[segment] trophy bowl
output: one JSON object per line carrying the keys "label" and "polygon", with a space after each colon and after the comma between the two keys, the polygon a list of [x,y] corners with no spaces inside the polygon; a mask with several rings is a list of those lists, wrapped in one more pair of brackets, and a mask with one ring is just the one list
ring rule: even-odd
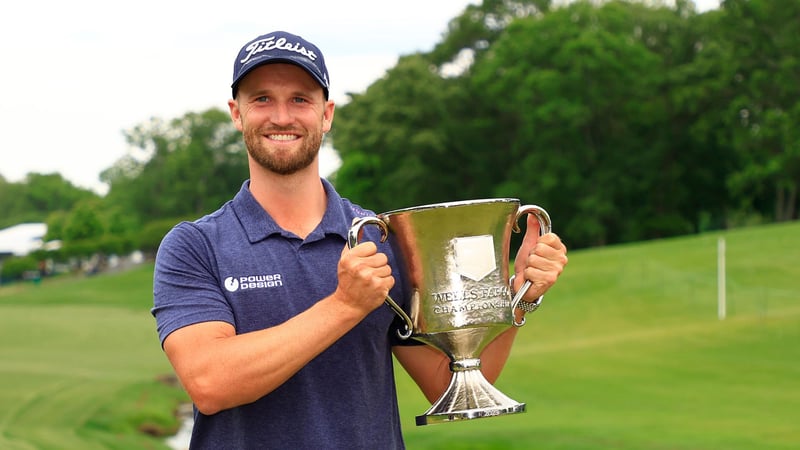
{"label": "trophy bowl", "polygon": [[530,285],[528,281],[513,298],[509,282],[510,242],[512,232],[520,232],[517,223],[522,215],[534,214],[540,223],[540,235],[551,231],[550,217],[545,210],[535,205],[520,206],[519,199],[500,198],[442,203],[400,209],[354,220],[348,235],[348,244],[351,248],[358,244],[361,227],[374,224],[382,229],[382,240],[388,239],[400,265],[401,280],[410,296],[405,303],[407,310],[402,309],[390,296],[385,301],[404,322],[405,331],[397,331],[401,338],[412,338],[442,351],[450,360],[451,378],[448,388],[424,414],[416,417],[416,425],[423,425],[525,412],[525,406],[502,393],[485,378],[480,369],[480,354],[487,344],[510,327],[523,325],[514,321],[514,308]]}

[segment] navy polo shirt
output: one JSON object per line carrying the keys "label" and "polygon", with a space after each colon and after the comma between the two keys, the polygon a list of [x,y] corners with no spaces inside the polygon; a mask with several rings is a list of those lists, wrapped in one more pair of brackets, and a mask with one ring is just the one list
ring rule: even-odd
{"label": "navy polo shirt", "polygon": [[[331,184],[322,179],[328,201],[322,222],[304,240],[278,226],[253,197],[246,181],[235,197],[215,212],[196,221],[179,223],[164,238],[157,253],[154,277],[154,306],[152,310],[161,342],[172,332],[184,326],[207,321],[222,321],[232,324],[240,334],[281,324],[331,294],[337,286],[337,265],[352,219],[375,214],[340,197]],[[196,412],[191,448],[235,449],[258,448],[403,448],[392,365],[391,345],[397,344],[395,314],[388,306],[383,305],[277,389],[253,403],[207,416]],[[397,264],[388,245],[379,243],[380,229],[367,225],[362,238],[378,243],[380,251],[387,253],[398,281]],[[401,282],[397,282],[390,295],[402,305]]]}

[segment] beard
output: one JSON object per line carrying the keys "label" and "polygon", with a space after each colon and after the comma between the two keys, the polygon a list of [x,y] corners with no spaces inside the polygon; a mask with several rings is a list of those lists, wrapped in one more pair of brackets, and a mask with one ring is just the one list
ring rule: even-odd
{"label": "beard", "polygon": [[256,163],[265,169],[280,175],[291,175],[310,166],[318,155],[324,134],[319,130],[312,131],[301,140],[300,150],[288,152],[272,149],[270,144],[263,136],[267,134],[279,134],[284,131],[291,131],[272,128],[267,131],[256,129],[247,130],[244,134],[244,140],[249,155]]}

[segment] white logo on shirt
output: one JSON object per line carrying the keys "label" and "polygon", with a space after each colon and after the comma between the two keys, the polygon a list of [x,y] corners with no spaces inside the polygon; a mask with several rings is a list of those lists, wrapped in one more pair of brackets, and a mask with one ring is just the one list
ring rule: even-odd
{"label": "white logo on shirt", "polygon": [[235,292],[240,289],[242,290],[249,289],[262,289],[283,286],[282,275],[280,274],[265,274],[263,275],[254,275],[234,277],[227,277],[224,281],[224,288],[230,292]]}
{"label": "white logo on shirt", "polygon": [[229,277],[225,279],[224,284],[226,289],[230,292],[235,292],[239,287],[239,282],[236,278],[232,277]]}

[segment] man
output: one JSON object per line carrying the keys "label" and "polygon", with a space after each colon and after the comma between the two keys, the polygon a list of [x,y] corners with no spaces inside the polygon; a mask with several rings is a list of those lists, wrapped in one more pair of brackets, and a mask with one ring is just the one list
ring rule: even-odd
{"label": "man", "polygon": [[[374,214],[340,197],[329,182],[320,178],[318,154],[323,135],[331,129],[335,103],[328,99],[329,77],[321,51],[299,36],[277,31],[257,38],[241,48],[234,65],[230,113],[247,146],[250,176],[236,196],[212,214],[190,223],[180,223],[165,236],[157,254],[154,281],[154,313],[163,349],[196,408],[191,448],[227,449],[262,448],[403,448],[392,367],[392,353],[432,402],[446,389],[451,376],[448,357],[431,347],[398,340],[392,310],[382,304],[388,293],[401,302],[407,297],[395,280],[397,264],[389,246],[378,242],[377,227],[368,227],[364,241],[350,250],[345,243],[352,219]],[[529,229],[515,262],[515,290],[528,278],[534,284],[523,300],[531,302],[553,285],[567,261],[565,247],[554,233],[538,237],[538,223],[529,218]],[[494,383],[509,354],[516,330],[512,328],[489,344],[482,355],[483,374]]]}

